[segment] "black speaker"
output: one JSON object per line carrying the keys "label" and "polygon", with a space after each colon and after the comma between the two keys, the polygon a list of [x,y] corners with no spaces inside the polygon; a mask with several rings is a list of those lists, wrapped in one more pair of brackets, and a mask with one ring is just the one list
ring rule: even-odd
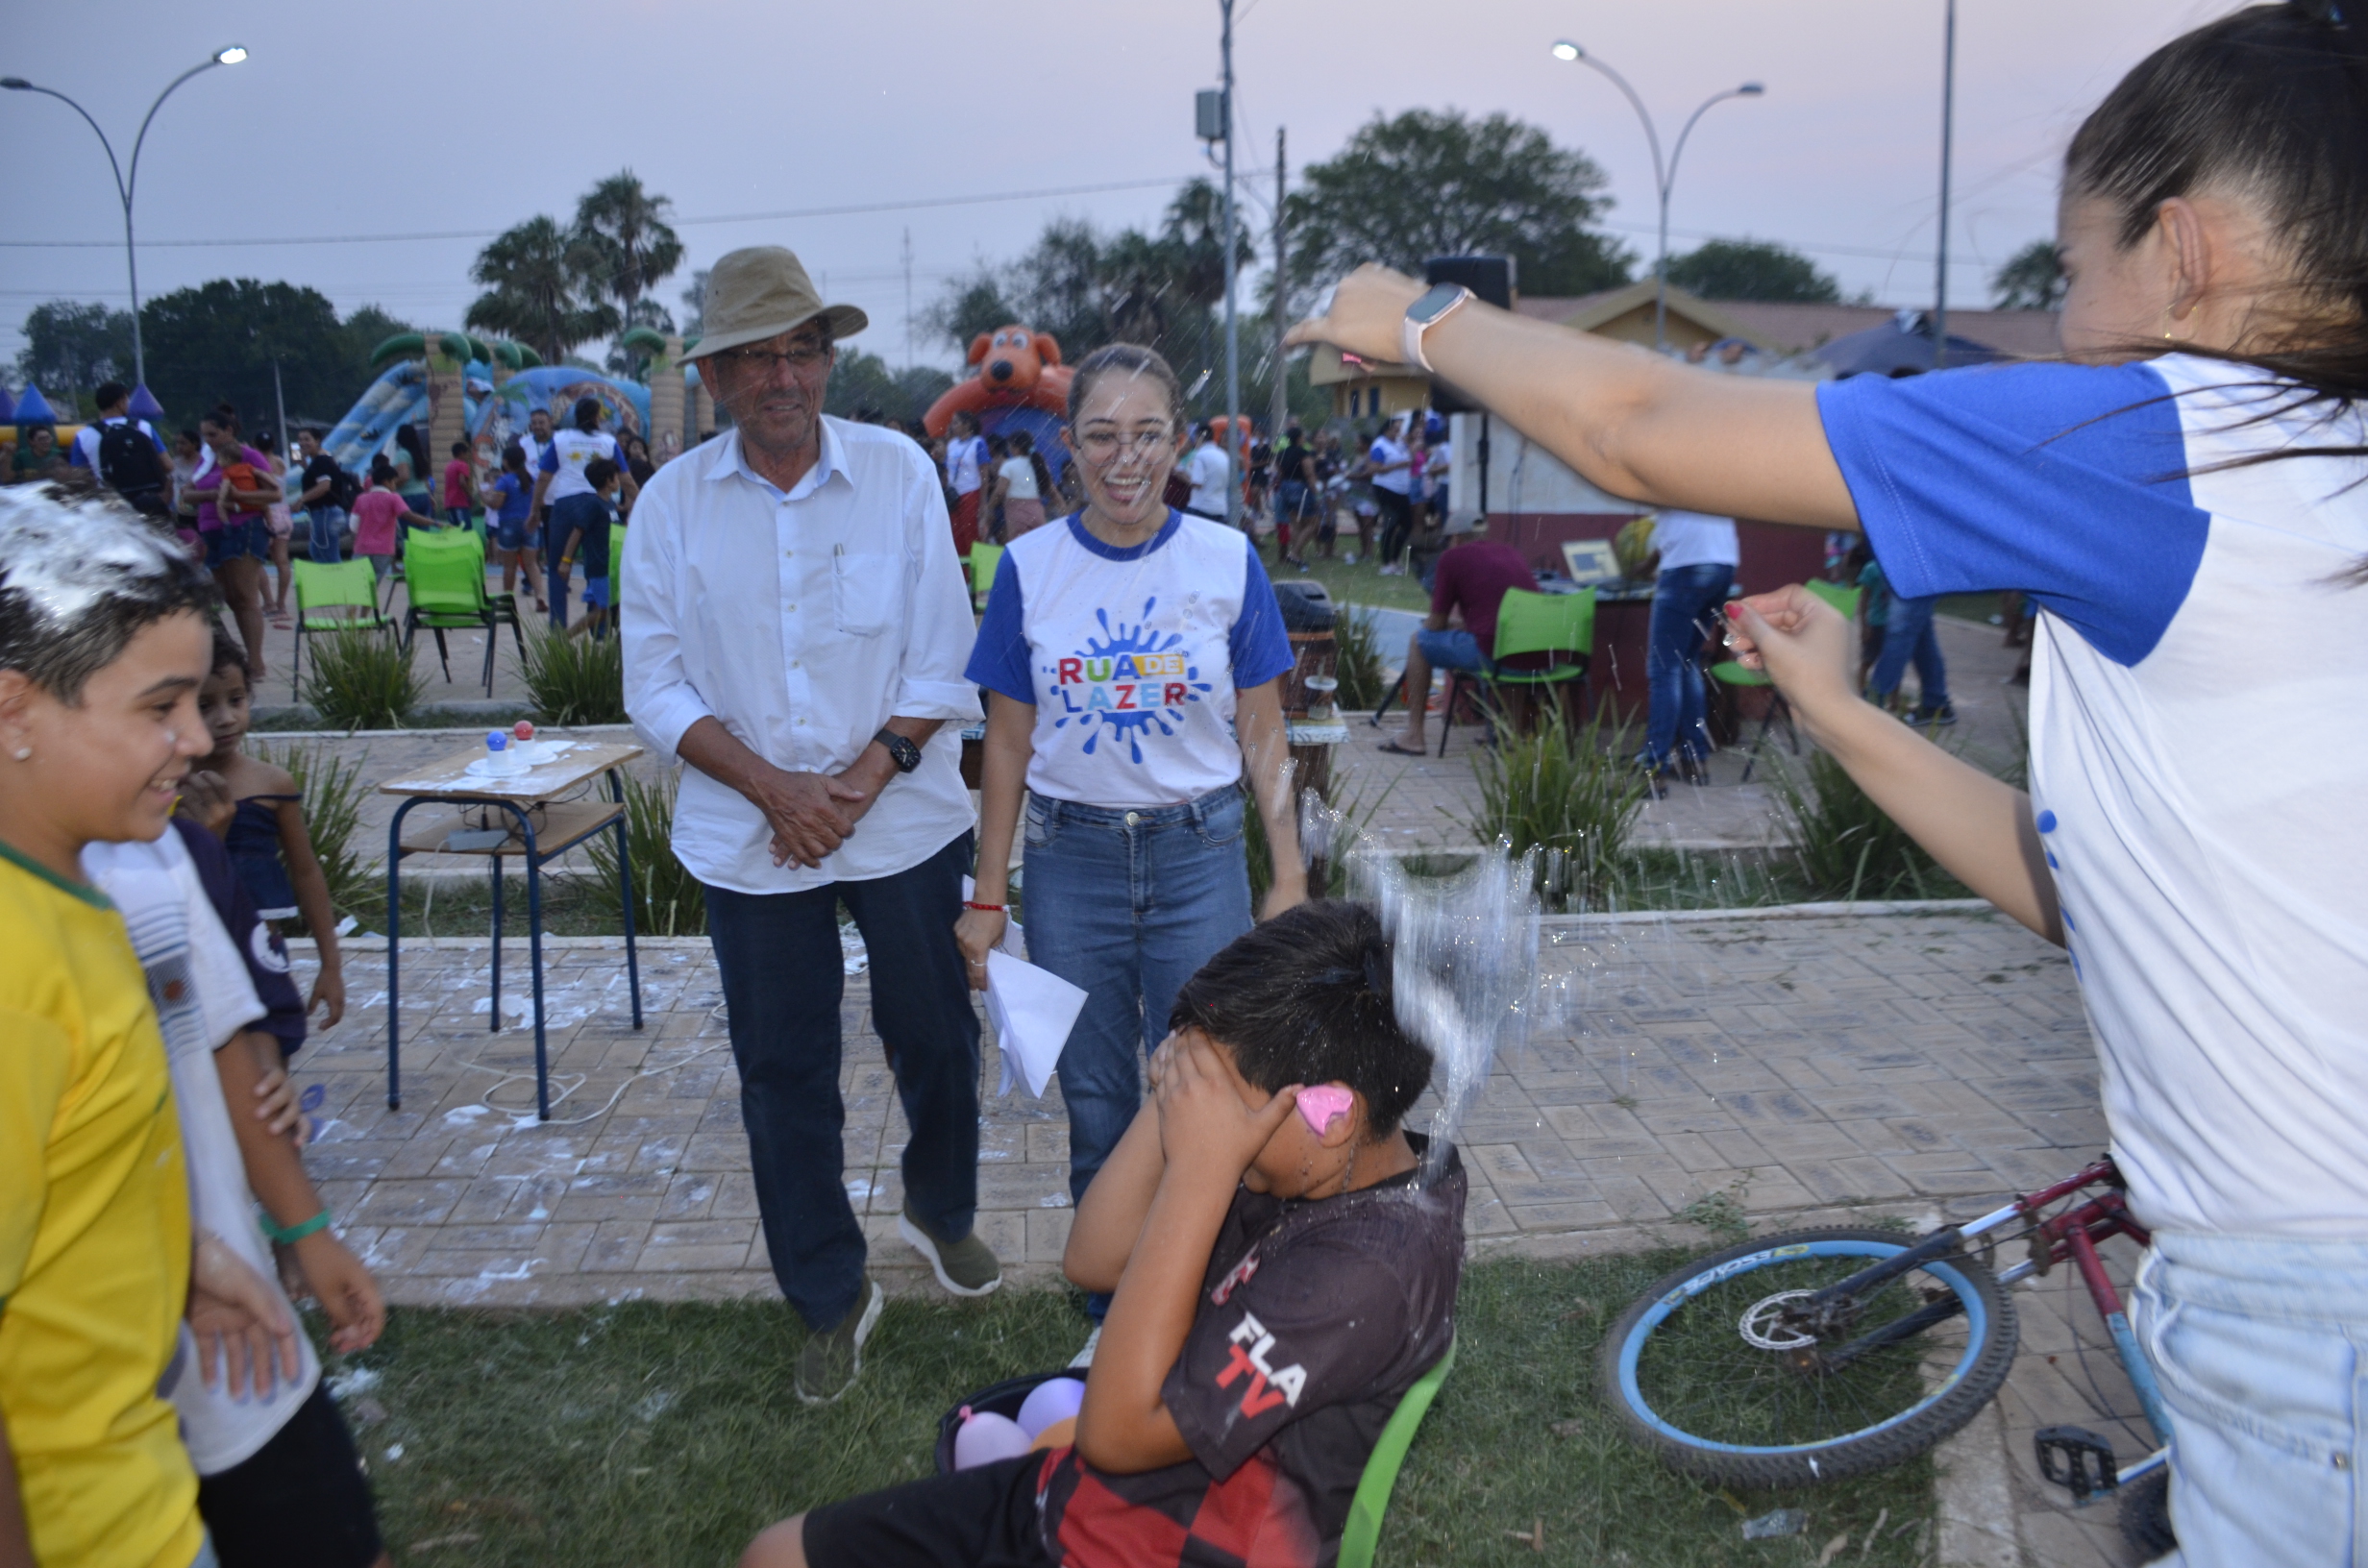
{"label": "black speaker", "polygon": [[[1511,309],[1517,282],[1515,258],[1508,256],[1469,255],[1429,257],[1425,261],[1425,282],[1431,284],[1453,283],[1468,287],[1479,300],[1500,308]],[[1480,405],[1463,397],[1446,381],[1434,380],[1430,403],[1438,413],[1481,412]]]}

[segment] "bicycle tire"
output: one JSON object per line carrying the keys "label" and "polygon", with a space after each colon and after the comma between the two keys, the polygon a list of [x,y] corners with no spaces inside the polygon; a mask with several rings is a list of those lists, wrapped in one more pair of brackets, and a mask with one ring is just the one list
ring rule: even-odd
{"label": "bicycle tire", "polygon": [[[1705,1256],[1665,1275],[1621,1314],[1597,1352],[1598,1385],[1631,1438],[1681,1472],[1711,1481],[1760,1487],[1807,1485],[1887,1468],[1921,1454],[1970,1421],[2002,1386],[2013,1360],[2019,1333],[2012,1304],[1990,1271],[1961,1251],[1932,1261],[1880,1290],[1852,1333],[1896,1318],[1925,1303],[1909,1283],[1930,1278],[1965,1307],[1946,1346],[1950,1363],[1936,1387],[1923,1367],[1937,1339],[1889,1346],[1830,1376],[1813,1376],[1787,1365],[1780,1351],[1756,1348],[1743,1337],[1734,1308],[1786,1289],[1818,1287],[1909,1248],[1916,1238],[1871,1228],[1820,1228],[1747,1240]],[[1703,1384],[1706,1392],[1688,1400],[1681,1385],[1690,1379]]]}
{"label": "bicycle tire", "polygon": [[2169,1507],[2169,1475],[2166,1467],[2145,1476],[2123,1490],[2118,1507],[2118,1525],[2125,1543],[2139,1555],[2139,1562],[2151,1563],[2176,1550],[2177,1542]]}

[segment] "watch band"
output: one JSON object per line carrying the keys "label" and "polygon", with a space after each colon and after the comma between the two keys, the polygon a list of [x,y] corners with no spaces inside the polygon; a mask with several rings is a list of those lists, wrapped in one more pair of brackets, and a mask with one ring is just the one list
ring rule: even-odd
{"label": "watch band", "polygon": [[909,774],[919,767],[923,759],[922,749],[909,738],[883,727],[873,738],[887,750],[900,772]]}
{"label": "watch band", "polygon": [[1425,304],[1441,291],[1437,288],[1427,291],[1408,307],[1402,325],[1403,362],[1418,367],[1426,373],[1434,373],[1422,347],[1424,332],[1475,297],[1469,288],[1457,285],[1451,297],[1425,310]]}

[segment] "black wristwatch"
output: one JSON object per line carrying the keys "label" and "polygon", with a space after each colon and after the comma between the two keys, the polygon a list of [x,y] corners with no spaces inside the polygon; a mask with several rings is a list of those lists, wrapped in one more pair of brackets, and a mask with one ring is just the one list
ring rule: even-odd
{"label": "black wristwatch", "polygon": [[908,738],[884,727],[872,738],[886,748],[899,772],[907,775],[917,770],[923,760],[922,748]]}

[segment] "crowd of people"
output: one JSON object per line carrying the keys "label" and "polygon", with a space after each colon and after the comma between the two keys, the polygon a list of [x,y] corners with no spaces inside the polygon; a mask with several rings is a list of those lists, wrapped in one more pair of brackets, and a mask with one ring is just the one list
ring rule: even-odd
{"label": "crowd of people", "polygon": [[[873,953],[872,1006],[907,1122],[900,1235],[957,1295],[996,1290],[1002,1264],[976,1231],[980,989],[1011,938],[1013,845],[1025,845],[1028,958],[1088,992],[1061,1070],[1076,1208],[1062,1268],[1095,1304],[1072,1440],[810,1510],[758,1535],[748,1564],[1325,1562],[1387,1412],[1451,1342],[1464,1224],[1461,1167],[1402,1125],[1433,1065],[1397,1017],[1389,940],[1370,910],[1308,895],[1284,789],[1276,681],[1292,663],[1259,550],[1216,513],[1168,503],[1171,480],[1215,476],[1164,359],[1120,344],[1077,363],[1062,434],[1074,510],[1007,533],[1055,484],[821,412],[837,345],[867,326],[860,309],[824,302],[785,249],[728,254],[710,272],[699,365],[732,429],[645,477],[593,416],[520,453],[555,568],[631,498],[626,702],[647,744],[682,769],[674,849],[705,889],[764,1233],[777,1285],[807,1329],[792,1392],[823,1404],[855,1389],[883,1299],[842,1179],[839,905]],[[1723,378],[1360,268],[1292,338],[1422,361],[1598,486],[1661,508],[1671,647],[1730,564],[1719,520],[1740,515],[1864,538],[1888,588],[1877,674],[1923,646],[1916,600],[2004,587],[2036,602],[2028,792],[1979,772],[1862,696],[1850,625],[1799,585],[1717,605],[1727,649],[1772,680],[1814,740],[1946,870],[2072,958],[2097,1041],[2114,1158],[2152,1242],[2134,1290],[2134,1331],[2170,1412],[2176,1561],[2200,1568],[2356,1561],[2368,1309],[2367,929],[2350,907],[2368,842],[2345,826],[2368,742],[2320,723],[2344,674],[2317,647],[2368,575],[2368,39],[2329,3],[2251,7],[2169,43],[2130,73],[2074,135],[2063,171],[2064,361],[1815,386]],[[365,1482],[290,1298],[317,1299],[340,1353],[376,1339],[383,1300],[303,1171],[285,1065],[313,1012],[344,1003],[291,780],[242,753],[251,639],[286,471],[219,408],[172,452],[120,415],[88,453],[123,505],[42,484],[0,491],[0,1561],[210,1567],[384,1563]],[[1008,540],[974,624],[949,495],[998,498]],[[1503,560],[1458,537],[1434,575],[1469,633]],[[355,500],[398,527],[435,509],[415,453]],[[1412,497],[1425,431],[1386,429],[1360,458],[1380,493]],[[325,940],[314,996],[298,996],[269,921],[294,908]],[[1318,445],[1288,429],[1266,457],[1272,497],[1321,482]],[[974,810],[956,739],[985,691],[986,763]],[[1254,813],[1275,874],[1253,922],[1245,845]],[[1409,548],[1413,500],[1375,505],[1383,561]],[[1409,660],[1474,657],[1436,616]],[[1654,736],[1681,753],[1695,725],[1681,692]]]}

